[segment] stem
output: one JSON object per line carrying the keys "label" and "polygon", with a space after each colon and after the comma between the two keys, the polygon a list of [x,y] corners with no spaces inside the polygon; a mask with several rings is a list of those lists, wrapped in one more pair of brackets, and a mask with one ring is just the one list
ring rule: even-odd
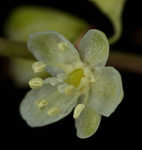
{"label": "stem", "polygon": [[33,57],[31,53],[27,50],[27,47],[25,43],[21,42],[14,41],[3,38],[0,38],[0,55],[12,58],[17,57],[15,58],[19,57],[28,59],[33,59]]}
{"label": "stem", "polygon": [[122,70],[128,71],[136,73],[142,74],[142,56],[136,54],[130,53],[122,52],[111,50],[110,55],[108,62],[108,65],[110,65],[114,66],[119,69]]}

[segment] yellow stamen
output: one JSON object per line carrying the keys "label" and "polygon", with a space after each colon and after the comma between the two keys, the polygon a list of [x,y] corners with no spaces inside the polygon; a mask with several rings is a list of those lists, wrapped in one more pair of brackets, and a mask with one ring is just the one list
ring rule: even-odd
{"label": "yellow stamen", "polygon": [[73,116],[74,119],[77,119],[80,115],[83,110],[84,110],[85,106],[84,104],[78,104],[75,108]]}
{"label": "yellow stamen", "polygon": [[67,46],[67,43],[62,42],[58,44],[59,50],[63,51],[66,50]]}
{"label": "yellow stamen", "polygon": [[48,104],[48,101],[46,99],[42,99],[40,100],[39,100],[37,104],[40,109],[41,109],[45,108]]}
{"label": "yellow stamen", "polygon": [[60,111],[60,109],[56,107],[54,107],[48,110],[48,115],[51,116],[57,115]]}
{"label": "yellow stamen", "polygon": [[29,81],[29,86],[33,89],[41,87],[43,84],[43,80],[41,78],[37,77],[34,78]]}
{"label": "yellow stamen", "polygon": [[35,62],[32,66],[32,70],[33,68],[34,73],[37,73],[45,71],[46,65],[44,62],[40,61],[37,61],[39,62]]}

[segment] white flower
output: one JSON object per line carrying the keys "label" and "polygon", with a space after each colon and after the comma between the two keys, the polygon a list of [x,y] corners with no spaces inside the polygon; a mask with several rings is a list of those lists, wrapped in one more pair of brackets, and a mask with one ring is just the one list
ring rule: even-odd
{"label": "white flower", "polygon": [[[123,91],[121,77],[119,73],[112,67],[105,67],[108,58],[109,50],[109,46],[108,41],[105,35],[101,31],[95,30],[89,30],[81,40],[78,49],[79,49],[79,53],[72,44],[61,35],[55,32],[44,32],[36,33],[30,36],[28,43],[28,47],[31,52],[40,63],[33,64],[33,70],[40,71],[47,71],[53,76],[42,80],[40,78],[36,78],[36,82],[32,79],[30,86],[34,88],[28,93],[22,102],[20,107],[20,111],[23,118],[31,127],[38,127],[47,125],[57,121],[68,115],[75,107],[73,116],[75,120],[75,124],[77,131],[77,136],[81,138],[85,138],[89,137],[96,132],[101,120],[101,115],[108,116],[113,113],[116,108],[123,98]],[[33,87],[32,83],[34,83]]]}

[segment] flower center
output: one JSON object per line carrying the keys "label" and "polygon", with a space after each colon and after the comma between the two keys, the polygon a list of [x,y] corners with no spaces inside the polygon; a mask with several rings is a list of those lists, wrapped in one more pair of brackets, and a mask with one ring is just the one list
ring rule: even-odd
{"label": "flower center", "polygon": [[85,66],[81,66],[81,67],[76,69],[69,73],[64,81],[66,83],[69,85],[73,86],[73,87],[78,89],[79,91],[79,92],[83,93],[90,87],[90,83],[95,82],[95,80],[92,72],[90,68],[89,67],[84,65]]}
{"label": "flower center", "polygon": [[[90,83],[95,82],[94,76],[90,68],[85,64],[81,63],[77,63],[70,66],[67,66],[66,69],[64,65],[64,68],[66,73],[60,73],[55,77],[50,77],[43,80],[42,79],[38,77],[34,78],[28,82],[31,88],[38,88],[45,84],[49,84],[53,86],[57,86],[57,88],[60,93],[64,93],[67,95],[72,95],[75,91],[78,93],[83,94],[87,91],[90,86]],[[46,66],[43,62],[37,62],[33,64],[32,68],[35,73],[44,71]]]}
{"label": "flower center", "polygon": [[64,82],[73,86],[77,88],[80,84],[80,82],[82,78],[83,76],[84,78],[84,73],[83,69],[79,68],[80,69],[77,69],[73,71],[70,73],[69,74],[67,77],[67,80],[66,78]]}

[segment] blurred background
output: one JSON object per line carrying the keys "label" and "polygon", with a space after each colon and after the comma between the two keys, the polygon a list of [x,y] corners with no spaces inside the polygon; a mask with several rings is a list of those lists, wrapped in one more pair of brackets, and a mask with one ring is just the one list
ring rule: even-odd
{"label": "blurred background", "polygon": [[[69,145],[88,145],[101,148],[105,143],[109,147],[113,144],[121,146],[126,145],[136,145],[139,140],[139,136],[141,129],[139,128],[141,119],[141,101],[142,71],[138,65],[139,68],[133,71],[126,68],[120,67],[118,63],[114,63],[114,65],[120,72],[122,76],[123,83],[125,96],[122,102],[115,112],[108,118],[103,117],[101,124],[96,134],[89,139],[81,140],[76,137],[75,129],[74,125],[74,121],[71,114],[62,120],[54,124],[50,125],[46,127],[38,128],[31,128],[27,126],[20,116],[19,111],[19,105],[24,96],[29,89],[28,87],[19,87],[15,82],[10,72],[10,63],[11,63],[9,59],[1,56],[0,59],[0,78],[1,86],[0,84],[1,95],[0,99],[2,111],[1,116],[1,124],[3,127],[4,133],[7,141],[11,141],[11,139],[18,140],[24,143],[33,142],[38,140],[41,147],[45,145],[47,149],[49,144],[58,143],[65,147],[64,143],[67,143]],[[109,20],[97,7],[87,0],[36,0],[38,1],[32,0],[27,1],[25,0],[6,0],[1,2],[0,7],[0,37],[4,37],[7,38],[7,35],[5,31],[5,25],[7,21],[14,9],[23,6],[41,6],[55,8],[61,10],[78,17],[84,21],[89,24],[89,28],[96,28],[101,30],[105,32],[109,38],[113,33],[113,26]],[[123,24],[123,31],[120,39],[116,43],[111,46],[111,50],[116,49],[123,53],[123,52],[127,52],[141,57],[140,63],[142,60],[142,21],[141,17],[142,13],[141,8],[141,4],[139,0],[128,0],[125,4],[122,16]],[[124,59],[119,63],[123,64],[127,63],[127,58],[125,61]],[[136,67],[138,61],[136,61],[135,65]],[[86,32],[87,28],[83,31]],[[21,71],[23,69],[21,66]],[[113,62],[110,63],[113,65]]]}

